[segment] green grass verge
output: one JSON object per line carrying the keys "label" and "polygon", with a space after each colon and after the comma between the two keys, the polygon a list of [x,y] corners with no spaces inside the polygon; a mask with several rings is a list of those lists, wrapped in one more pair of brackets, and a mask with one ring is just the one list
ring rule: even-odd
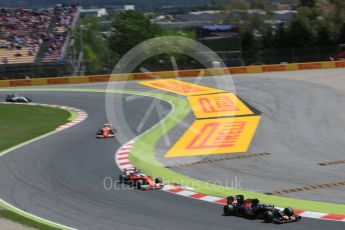
{"label": "green grass verge", "polygon": [[[163,177],[166,183],[174,182],[193,187],[199,192],[214,196],[225,197],[232,194],[242,194],[248,197],[255,197],[259,199],[263,202],[273,204],[280,207],[284,207],[288,206],[296,209],[328,213],[341,214],[345,214],[345,205],[314,201],[267,195],[253,192],[216,185],[182,175],[164,167],[155,157],[155,146],[162,136],[166,134],[186,117],[190,111],[189,103],[184,99],[162,94],[150,93],[122,90],[113,90],[109,91],[105,90],[72,88],[65,89],[61,88],[32,88],[30,89],[23,89],[23,91],[61,91],[80,92],[121,93],[155,97],[169,102],[174,105],[174,110],[157,126],[140,137],[136,142],[130,153],[130,159],[132,163],[146,173],[156,177],[158,176]],[[4,91],[8,91],[8,89],[0,89]],[[164,129],[160,128],[164,125]]]}
{"label": "green grass verge", "polygon": [[[66,123],[70,120],[73,120],[77,115],[73,112],[60,109],[41,106],[10,104],[0,104],[0,152],[19,145],[23,143],[45,135],[55,130],[58,126]],[[29,227],[44,230],[51,230],[64,229],[63,227],[55,228],[55,224],[49,223],[42,219],[34,217],[10,206],[0,200],[0,206],[6,209],[4,210],[0,210],[0,217],[5,218]]]}
{"label": "green grass verge", "polygon": [[71,116],[69,112],[61,109],[52,108],[40,106],[9,104],[0,104],[0,152],[11,147],[19,144],[52,131],[57,127],[67,122],[70,117]]}

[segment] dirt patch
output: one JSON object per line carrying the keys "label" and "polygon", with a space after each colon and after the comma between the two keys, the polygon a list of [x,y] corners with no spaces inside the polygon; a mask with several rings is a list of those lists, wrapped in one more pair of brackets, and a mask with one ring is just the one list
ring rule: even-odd
{"label": "dirt patch", "polygon": [[36,230],[33,228],[27,227],[9,220],[2,218],[0,218],[0,229],[5,230]]}

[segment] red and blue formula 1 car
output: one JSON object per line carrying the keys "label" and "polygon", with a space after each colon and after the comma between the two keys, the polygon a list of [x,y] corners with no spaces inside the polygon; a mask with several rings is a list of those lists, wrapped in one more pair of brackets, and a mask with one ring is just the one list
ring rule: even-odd
{"label": "red and blue formula 1 car", "polygon": [[115,137],[116,130],[113,128],[111,124],[104,124],[103,128],[102,128],[97,132],[97,136],[95,137],[100,138],[111,138]]}
{"label": "red and blue formula 1 car", "polygon": [[130,185],[138,189],[143,190],[150,190],[159,189],[163,188],[164,185],[161,178],[158,178],[154,179],[150,176],[145,175],[136,168],[134,167],[130,167],[132,168],[125,168],[123,174],[119,174],[119,180],[121,183],[125,183]]}
{"label": "red and blue formula 1 car", "polygon": [[225,216],[232,216],[230,215],[238,216],[250,219],[263,219],[265,223],[271,223],[282,224],[286,223],[295,222],[301,220],[301,216],[295,215],[293,210],[290,208],[285,208],[283,211],[279,209],[274,207],[273,205],[269,205],[261,204],[258,199],[248,199],[244,200],[244,195],[237,195],[235,196],[231,196],[227,197],[227,204],[224,206],[223,211]]}

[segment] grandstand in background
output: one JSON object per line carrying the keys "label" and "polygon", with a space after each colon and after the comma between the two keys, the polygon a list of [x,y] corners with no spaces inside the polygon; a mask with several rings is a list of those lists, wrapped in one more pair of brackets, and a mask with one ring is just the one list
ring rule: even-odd
{"label": "grandstand in background", "polygon": [[[58,5],[51,9],[41,9],[37,10],[17,8],[19,9],[0,9],[0,79],[5,79],[10,76],[23,77],[23,74],[28,77],[32,77],[31,73],[35,68],[39,68],[43,66],[54,68],[57,64],[60,70],[67,68],[69,64],[66,58],[67,48],[71,39],[71,35],[79,18],[80,8],[75,6]],[[18,75],[17,69],[26,69],[30,71],[23,71]]]}

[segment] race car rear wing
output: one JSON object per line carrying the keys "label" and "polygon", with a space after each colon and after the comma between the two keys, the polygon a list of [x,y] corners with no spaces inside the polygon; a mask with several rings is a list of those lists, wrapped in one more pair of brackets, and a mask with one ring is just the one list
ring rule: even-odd
{"label": "race car rear wing", "polygon": [[137,169],[136,167],[128,167],[130,168],[125,168],[124,171],[125,174],[133,173],[138,170]]}

